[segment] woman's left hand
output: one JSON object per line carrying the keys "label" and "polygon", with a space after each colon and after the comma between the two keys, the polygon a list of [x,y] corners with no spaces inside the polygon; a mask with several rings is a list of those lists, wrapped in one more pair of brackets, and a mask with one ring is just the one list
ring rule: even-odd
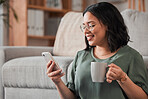
{"label": "woman's left hand", "polygon": [[121,68],[118,66],[112,63],[113,64],[108,65],[109,69],[106,75],[106,79],[107,77],[106,81],[109,83],[110,83],[114,80],[119,80],[120,81],[122,77],[126,75],[125,72],[123,72]]}

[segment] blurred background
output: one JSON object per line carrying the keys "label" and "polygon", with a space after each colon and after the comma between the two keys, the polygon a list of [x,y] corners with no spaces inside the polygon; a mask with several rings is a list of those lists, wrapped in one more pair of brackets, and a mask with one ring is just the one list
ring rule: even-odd
{"label": "blurred background", "polygon": [[100,2],[109,2],[113,4],[118,8],[120,12],[126,9],[133,9],[137,10],[142,11],[147,14],[148,10],[148,0],[0,0],[0,46],[53,46],[56,37],[56,33],[60,22],[62,17],[69,11],[73,11],[82,12],[88,6],[95,3]]}

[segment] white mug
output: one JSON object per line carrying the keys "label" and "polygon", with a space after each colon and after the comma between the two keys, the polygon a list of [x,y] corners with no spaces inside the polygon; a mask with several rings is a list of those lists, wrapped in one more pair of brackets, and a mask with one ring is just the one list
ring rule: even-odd
{"label": "white mug", "polygon": [[93,62],[91,62],[91,74],[92,82],[104,82],[105,76],[106,71],[107,63]]}

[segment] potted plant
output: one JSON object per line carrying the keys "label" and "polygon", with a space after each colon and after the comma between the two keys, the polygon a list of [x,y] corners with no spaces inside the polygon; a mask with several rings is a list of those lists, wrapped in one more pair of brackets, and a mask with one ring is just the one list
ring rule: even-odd
{"label": "potted plant", "polygon": [[0,5],[2,5],[4,9],[5,7],[7,11],[5,12],[7,13],[0,13],[0,16],[6,17],[7,18],[3,18],[4,23],[10,27],[12,26],[9,24],[9,19],[8,21],[9,17],[9,11],[10,9],[13,13],[13,17],[14,16],[17,22],[18,22],[18,18],[16,13],[12,6],[9,5],[9,0],[0,0]]}

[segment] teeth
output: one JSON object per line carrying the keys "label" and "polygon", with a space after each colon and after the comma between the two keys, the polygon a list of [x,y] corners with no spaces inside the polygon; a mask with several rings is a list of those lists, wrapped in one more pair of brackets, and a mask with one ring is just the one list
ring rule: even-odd
{"label": "teeth", "polygon": [[88,36],[87,39],[89,42],[94,36],[93,34],[92,36]]}

